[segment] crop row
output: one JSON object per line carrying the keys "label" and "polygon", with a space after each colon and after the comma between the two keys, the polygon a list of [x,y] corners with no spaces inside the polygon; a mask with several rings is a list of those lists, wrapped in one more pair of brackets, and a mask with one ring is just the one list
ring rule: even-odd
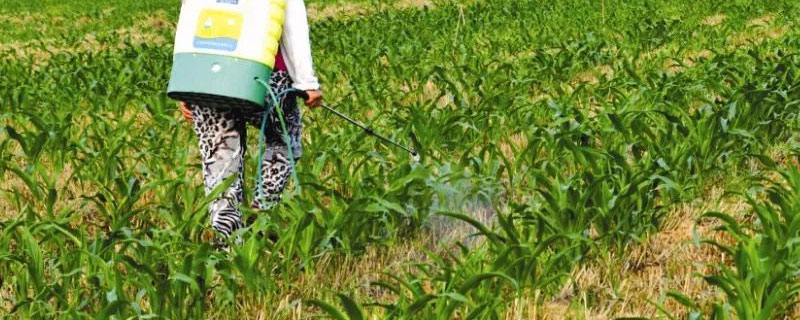
{"label": "crop row", "polygon": [[[148,317],[189,318],[225,315],[249,295],[271,300],[300,274],[314,272],[320,256],[361,253],[367,246],[392,246],[425,229],[432,214],[465,221],[478,229],[482,242],[453,251],[436,252],[404,274],[390,273],[374,285],[396,299],[372,302],[357,291],[337,295],[343,311],[322,300],[311,302],[341,317],[358,318],[362,312],[407,319],[500,318],[510,298],[533,293],[544,300],[560,289],[575,266],[610,251],[624,252],[627,245],[657,231],[666,206],[694,198],[711,178],[738,172],[749,157],[777,143],[796,140],[799,91],[796,27],[785,19],[799,10],[792,2],[771,1],[748,8],[735,3],[721,5],[673,0],[644,6],[628,0],[606,7],[574,1],[553,2],[501,0],[465,6],[449,2],[434,9],[386,11],[367,17],[316,21],[313,36],[318,67],[333,105],[366,118],[373,125],[425,151],[419,166],[338,120],[316,113],[306,113],[305,155],[300,164],[301,194],[289,194],[282,205],[242,232],[245,242],[228,254],[209,249],[206,209],[191,129],[177,117],[174,104],[163,95],[171,56],[168,46],[143,43],[108,50],[55,54],[44,62],[6,57],[0,65],[0,114],[0,174],[4,179],[0,218],[0,294],[11,316],[30,318]],[[480,224],[462,204],[487,203],[498,212],[494,225]],[[765,26],[747,26],[757,10],[781,9]],[[698,23],[719,9],[729,18],[719,26]],[[741,47],[738,37],[761,35],[763,30],[784,30]],[[280,234],[277,244],[257,236],[259,232]],[[255,158],[250,154],[248,176],[252,178]],[[99,40],[114,44],[113,33]],[[667,57],[678,64],[664,67]]]}

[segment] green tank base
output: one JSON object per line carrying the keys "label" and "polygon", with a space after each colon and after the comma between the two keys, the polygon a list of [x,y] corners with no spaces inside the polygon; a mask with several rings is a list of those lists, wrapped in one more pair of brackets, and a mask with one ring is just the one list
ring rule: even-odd
{"label": "green tank base", "polygon": [[264,106],[267,89],[256,81],[256,79],[263,79],[267,82],[273,70],[263,64],[249,60],[226,56],[208,54],[186,53],[179,53],[174,56],[173,67],[167,93],[170,98],[196,105],[219,108],[260,108]]}

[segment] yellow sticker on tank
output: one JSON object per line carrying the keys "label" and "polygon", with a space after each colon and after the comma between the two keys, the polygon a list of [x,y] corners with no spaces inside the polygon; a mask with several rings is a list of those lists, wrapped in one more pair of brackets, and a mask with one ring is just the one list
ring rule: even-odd
{"label": "yellow sticker on tank", "polygon": [[197,23],[194,44],[195,48],[211,49],[227,51],[235,51],[241,35],[243,21],[243,17],[240,13],[218,10],[207,9],[201,11]]}

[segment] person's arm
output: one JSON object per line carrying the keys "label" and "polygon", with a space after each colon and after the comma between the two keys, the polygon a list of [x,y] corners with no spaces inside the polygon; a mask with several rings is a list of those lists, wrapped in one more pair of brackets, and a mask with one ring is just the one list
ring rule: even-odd
{"label": "person's arm", "polygon": [[[181,111],[181,113],[185,119],[191,121],[193,120],[192,111],[189,109],[187,104],[183,101],[178,101],[179,108]],[[181,5],[183,5],[184,4],[186,0],[181,0]]]}
{"label": "person's arm", "polygon": [[303,0],[287,0],[286,5],[285,21],[281,43],[281,49],[289,74],[293,81],[293,88],[307,92],[310,97],[305,103],[310,106],[317,106],[321,104],[322,96],[319,82],[315,74],[311,52],[310,34],[306,8]]}

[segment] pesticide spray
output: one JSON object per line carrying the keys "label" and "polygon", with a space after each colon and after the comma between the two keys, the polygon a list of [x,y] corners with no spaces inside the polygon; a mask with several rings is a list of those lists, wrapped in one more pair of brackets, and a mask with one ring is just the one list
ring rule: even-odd
{"label": "pesticide spray", "polygon": [[[288,146],[290,162],[297,192],[300,186],[290,140],[285,125],[281,107],[275,108],[281,99],[293,95],[308,99],[305,92],[293,89],[278,93],[272,92],[268,84],[274,65],[283,29],[285,14],[286,0],[190,0],[182,5],[176,35],[172,70],[167,92],[170,98],[191,104],[219,108],[266,108],[261,127],[262,134],[259,146],[259,158],[263,157],[263,134],[267,116],[274,107],[280,120],[285,142]],[[324,106],[325,109],[361,128],[367,133],[410,153],[415,162],[419,162],[419,153],[375,132],[372,128],[362,124],[328,106]]]}

